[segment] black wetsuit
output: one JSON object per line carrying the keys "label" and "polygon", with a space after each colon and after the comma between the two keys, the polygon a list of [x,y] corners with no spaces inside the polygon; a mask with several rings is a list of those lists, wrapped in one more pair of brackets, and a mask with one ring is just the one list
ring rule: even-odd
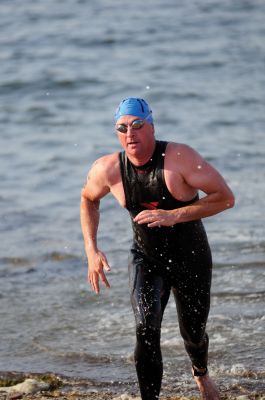
{"label": "black wetsuit", "polygon": [[200,368],[207,368],[208,338],[205,330],[210,304],[210,294],[212,263],[211,254],[204,228],[200,220],[177,224],[171,227],[160,227],[150,228],[145,224],[138,224],[133,222],[133,218],[141,211],[145,209],[163,209],[168,210],[183,207],[196,201],[198,196],[187,202],[178,201],[171,195],[166,186],[164,176],[164,159],[167,142],[157,141],[154,153],[150,161],[146,165],[139,167],[134,166],[126,156],[124,152],[120,153],[120,166],[126,201],[126,207],[131,214],[134,237],[129,266],[131,293],[131,299],[136,321],[136,337],[135,360],[140,389],[143,400],[157,399],[160,391],[163,369],[162,359],[160,347],[160,333],[162,318],[171,290],[175,296],[180,331],[193,366]]}

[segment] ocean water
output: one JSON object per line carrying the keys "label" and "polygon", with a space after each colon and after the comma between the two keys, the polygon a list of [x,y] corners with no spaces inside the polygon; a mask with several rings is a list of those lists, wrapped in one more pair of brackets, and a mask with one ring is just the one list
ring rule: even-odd
{"label": "ocean water", "polygon": [[[102,1],[2,0],[0,4],[0,174],[1,180],[0,203],[1,231],[0,250],[0,371],[46,372],[50,371],[76,379],[88,379],[90,390],[104,387],[137,392],[136,378],[133,364],[134,320],[129,301],[127,260],[132,234],[127,212],[119,207],[110,195],[101,202],[100,248],[106,253],[112,268],[109,278],[111,289],[103,289],[99,297],[92,293],[86,281],[86,262],[79,220],[79,195],[88,170],[97,157],[120,149],[113,127],[113,114],[120,100],[128,96],[140,96],[150,102],[153,110],[157,139],[187,143],[196,149],[223,174],[236,195],[236,207],[204,221],[213,253],[214,267],[211,311],[208,324],[210,339],[209,368],[223,393],[255,395],[264,394],[265,300],[264,276],[265,234],[264,220],[265,176],[265,74],[265,3],[261,0],[239,0],[218,2],[214,0],[166,1]],[[190,365],[179,333],[174,302],[170,301],[165,314],[162,332],[162,346],[164,361],[163,394],[197,394],[196,388],[190,377]]]}

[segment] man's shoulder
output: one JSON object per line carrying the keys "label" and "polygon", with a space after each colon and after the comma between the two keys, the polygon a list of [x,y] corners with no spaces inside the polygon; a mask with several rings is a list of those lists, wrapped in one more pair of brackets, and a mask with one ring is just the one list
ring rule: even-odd
{"label": "man's shoulder", "polygon": [[113,174],[116,175],[119,171],[119,154],[120,153],[116,152],[101,157],[94,161],[94,162],[90,170],[90,176],[97,176],[103,178],[108,181],[112,180]]}
{"label": "man's shoulder", "polygon": [[185,156],[196,153],[195,152],[195,150],[190,146],[186,144],[182,143],[172,142],[168,142],[167,148],[167,152],[171,155],[178,156]]}
{"label": "man's shoulder", "polygon": [[113,153],[102,156],[93,162],[92,168],[99,169],[103,171],[106,170],[106,172],[109,168],[113,168],[119,161],[119,154],[119,153],[117,152]]}
{"label": "man's shoulder", "polygon": [[170,142],[167,147],[166,154],[166,167],[173,171],[177,171],[183,175],[186,175],[187,171],[191,171],[192,169],[196,170],[196,166],[203,164],[203,159],[197,151],[188,145],[183,143],[178,143]]}

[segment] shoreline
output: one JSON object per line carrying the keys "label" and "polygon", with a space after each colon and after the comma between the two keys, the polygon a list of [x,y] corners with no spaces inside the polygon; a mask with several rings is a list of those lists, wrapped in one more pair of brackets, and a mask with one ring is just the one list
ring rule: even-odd
{"label": "shoreline", "polygon": [[[118,390],[107,383],[96,387],[95,383],[85,379],[78,379],[63,376],[59,376],[52,373],[43,374],[39,373],[2,372],[1,372],[0,373],[0,400],[17,400],[21,399],[30,400],[49,400],[53,399],[68,400],[141,400],[138,393],[129,390],[128,386],[122,385]],[[239,384],[236,384],[227,389],[220,387],[220,394],[221,400],[265,400],[265,385],[263,392],[255,392],[255,388],[245,388]],[[187,389],[185,395],[180,393],[173,393],[161,395],[161,400],[200,400],[200,394],[194,395],[194,390]],[[35,381],[36,386],[32,392],[26,391],[32,389],[27,389],[23,392],[24,389],[20,390],[21,385],[25,384],[28,381]],[[41,385],[46,386],[44,390]],[[12,389],[15,385],[17,389]],[[7,389],[7,393],[2,391]]]}

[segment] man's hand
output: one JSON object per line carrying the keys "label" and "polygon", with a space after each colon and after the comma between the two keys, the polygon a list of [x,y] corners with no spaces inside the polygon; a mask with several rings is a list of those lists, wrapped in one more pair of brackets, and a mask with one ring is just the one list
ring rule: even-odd
{"label": "man's hand", "polygon": [[103,269],[106,271],[110,271],[111,269],[109,265],[106,257],[104,253],[98,250],[95,252],[90,252],[88,258],[88,281],[89,281],[91,285],[93,290],[98,294],[100,292],[99,285],[99,279],[103,282],[106,287],[109,288],[110,286],[108,281],[103,270]]}
{"label": "man's hand", "polygon": [[142,211],[134,218],[134,222],[136,222],[139,224],[147,224],[148,227],[153,228],[151,227],[162,226],[172,226],[177,223],[177,219],[176,210],[168,210],[158,209],[156,210],[146,210]]}

